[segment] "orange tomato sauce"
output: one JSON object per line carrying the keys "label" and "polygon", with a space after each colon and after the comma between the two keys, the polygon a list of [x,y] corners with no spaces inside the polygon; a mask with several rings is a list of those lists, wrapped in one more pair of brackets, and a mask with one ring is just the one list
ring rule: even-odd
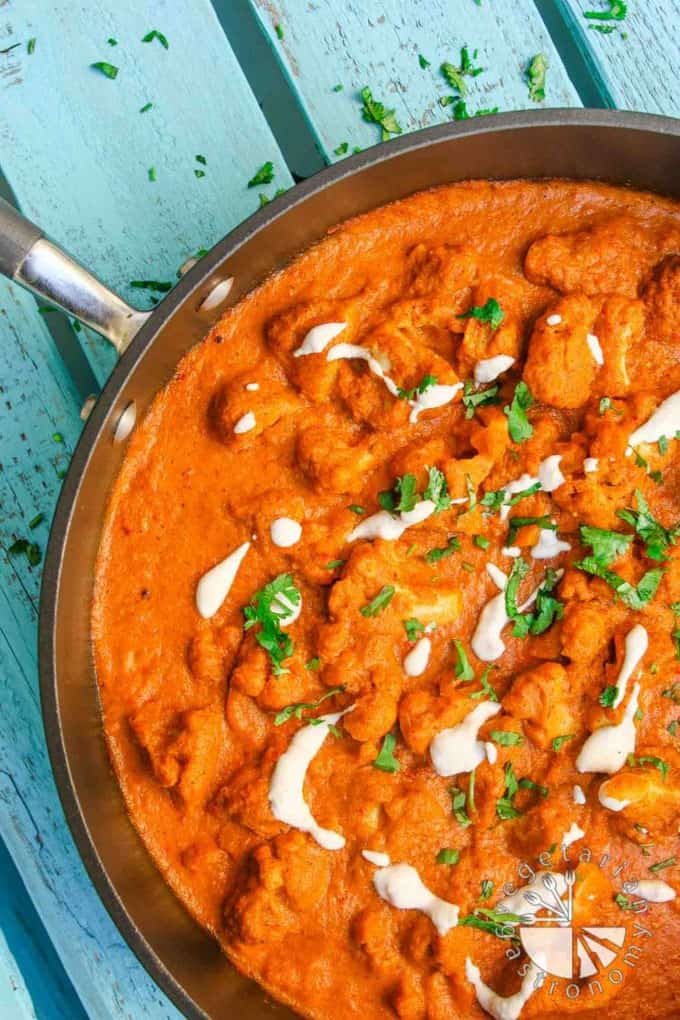
{"label": "orange tomato sauce", "polygon": [[[560,181],[472,182],[431,190],[345,223],[225,313],[202,343],[189,352],[131,440],[105,519],[91,621],[105,737],[134,824],[168,883],[239,968],[304,1015],[329,1018],[446,1020],[499,1014],[499,999],[517,993],[529,960],[515,920],[501,932],[498,908],[535,870],[551,872],[560,892],[571,868],[572,925],[625,928],[625,945],[608,966],[590,951],[600,990],[584,965],[571,982],[552,975],[530,990],[521,1017],[671,1017],[680,1015],[676,862],[680,802],[679,412],[662,402],[680,390],[680,206],[659,197],[598,184]],[[319,733],[305,771],[296,758],[304,800],[318,829],[335,834],[335,849],[289,817],[301,809],[292,778],[280,767],[276,810],[271,794],[278,766]],[[204,576],[247,542],[231,583]],[[534,923],[552,932],[549,910],[534,904]],[[474,989],[468,959],[478,967],[489,994]],[[643,956],[623,963],[625,948],[638,942]],[[331,727],[308,720],[344,712]]]}

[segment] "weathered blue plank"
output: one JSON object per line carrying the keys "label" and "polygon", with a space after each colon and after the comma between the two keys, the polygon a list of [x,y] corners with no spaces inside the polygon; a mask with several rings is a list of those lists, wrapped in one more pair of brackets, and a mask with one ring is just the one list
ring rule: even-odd
{"label": "weathered blue plank", "polygon": [[[268,192],[291,185],[291,177],[208,0],[193,0],[189,7],[174,0],[85,0],[75,6],[70,0],[33,0],[30,5],[9,0],[2,7],[0,50],[20,41],[21,45],[0,58],[0,162],[22,209],[128,299],[147,301],[145,293],[129,289],[133,279],[175,280],[177,267],[197,249],[209,246],[258,207],[258,190],[246,187],[255,170],[268,159],[274,161],[276,176]],[[100,381],[104,379],[113,365],[113,353],[92,335],[85,340],[89,357]],[[90,67],[94,61],[108,61],[120,69],[114,81]],[[165,34],[168,50],[157,40],[140,42],[152,28]],[[35,37],[35,50],[29,55],[25,42]],[[149,101],[154,106],[145,113],[138,112]],[[196,161],[197,154],[206,158],[206,165]],[[151,167],[157,180],[148,180]]]}
{"label": "weathered blue plank", "polygon": [[628,16],[622,21],[603,21],[584,17],[586,12],[607,12],[609,5],[599,0],[558,0],[561,12],[591,68],[593,76],[602,83],[611,107],[680,116],[680,39],[676,27],[680,22],[680,0],[650,0],[628,3]]}
{"label": "weathered blue plank", "polygon": [[[36,658],[36,628],[40,567],[32,567],[24,555],[7,552],[16,538],[26,537],[44,547],[63,469],[80,430],[76,396],[50,336],[31,296],[0,280],[0,491],[0,676],[2,680],[2,711],[0,715],[0,833],[20,873],[36,910],[84,1006],[91,1017],[157,1019],[178,1016],[127,949],[93,890],[68,834],[55,791],[45,748],[39,703]],[[45,519],[32,530],[28,524],[40,513]],[[45,976],[45,987],[60,980],[54,973]],[[53,1016],[72,1016],[62,1010]]]}
{"label": "weathered blue plank", "polygon": [[[600,0],[558,0],[561,12],[590,66],[593,76],[603,83],[611,107],[680,116],[680,0],[629,0],[627,17],[622,21],[600,21],[583,17],[586,12],[607,12],[609,4]],[[596,29],[597,24],[605,28],[605,33]]]}
{"label": "weathered blue plank", "polygon": [[[581,103],[532,0],[494,0],[478,6],[470,0],[435,0],[413,5],[396,0],[376,0],[370,4],[349,0],[340,7],[335,0],[276,0],[251,0],[252,6],[303,107],[321,150],[332,160],[336,148],[346,142],[350,147],[371,145],[380,140],[379,128],[362,120],[358,91],[365,85],[371,88],[374,98],[395,109],[400,126],[406,131],[450,120],[452,106],[442,107],[438,100],[453,93],[438,69],[443,61],[459,64],[461,46],[467,45],[471,54],[477,48],[476,64],[485,68],[483,75],[465,78],[470,91],[466,97],[469,113],[498,106],[501,111],[531,107],[525,75],[526,65],[537,52],[544,52],[549,60],[545,106],[577,106]],[[431,63],[429,67],[420,67],[420,54]]]}

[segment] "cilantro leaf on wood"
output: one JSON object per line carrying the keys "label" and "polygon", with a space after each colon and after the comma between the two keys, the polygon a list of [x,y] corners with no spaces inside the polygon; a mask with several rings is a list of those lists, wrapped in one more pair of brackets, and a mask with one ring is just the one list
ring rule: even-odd
{"label": "cilantro leaf on wood", "polygon": [[546,76],[549,66],[548,57],[542,52],[535,55],[530,61],[526,72],[528,84],[529,97],[535,102],[542,102],[545,98]]}
{"label": "cilantro leaf on wood", "polygon": [[361,615],[368,618],[377,616],[381,612],[388,606],[395,593],[395,588],[390,585],[384,585],[377,595],[366,605],[360,608]]}
{"label": "cilantro leaf on wood", "polygon": [[31,542],[24,538],[17,538],[9,547],[7,551],[10,556],[24,555],[30,566],[36,566],[40,563],[42,556],[41,548],[35,543]]}
{"label": "cilantro leaf on wood", "polygon": [[91,64],[91,68],[99,71],[108,78],[113,80],[118,76],[119,68],[106,61],[99,61]]}
{"label": "cilantro leaf on wood", "polygon": [[363,103],[361,112],[364,120],[370,123],[374,123],[380,126],[382,142],[388,140],[391,135],[398,135],[402,133],[402,129],[397,120],[394,109],[387,109],[384,104],[373,99],[370,88],[366,86],[360,90],[360,97]]}
{"label": "cilantro leaf on wood", "polygon": [[440,66],[440,71],[450,87],[457,91],[461,97],[467,95],[467,84],[465,80],[466,77],[475,77],[482,73],[484,69],[480,67],[476,67],[473,62],[478,52],[475,50],[471,59],[468,48],[465,44],[461,49],[460,54],[460,64],[457,66],[450,62],[443,62]]}
{"label": "cilantro leaf on wood", "polygon": [[591,20],[608,21],[623,21],[627,15],[627,2],[624,0],[606,0],[608,6],[608,10],[596,11],[587,11],[583,13],[584,18]]}
{"label": "cilantro leaf on wood", "polygon": [[170,47],[168,41],[165,35],[157,30],[155,29],[148,32],[141,40],[144,43],[149,43],[156,39],[166,50]]}
{"label": "cilantro leaf on wood", "polygon": [[301,595],[290,574],[280,574],[254,594],[249,605],[243,608],[245,631],[259,624],[260,630],[254,635],[257,641],[269,655],[272,665],[272,672],[277,676],[284,672],[281,663],[292,655],[294,646],[291,637],[281,630],[281,620],[291,615],[291,606],[295,608],[300,605]]}
{"label": "cilantro leaf on wood", "polygon": [[274,177],[273,161],[266,161],[255,173],[251,179],[248,182],[247,186],[250,188],[265,184],[271,183]]}
{"label": "cilantro leaf on wood", "polygon": [[374,767],[389,773],[394,773],[400,770],[401,766],[399,762],[393,754],[397,741],[395,733],[387,733],[384,738],[382,746],[378,755],[373,762]]}
{"label": "cilantro leaf on wood", "polygon": [[489,298],[483,306],[472,306],[468,311],[457,316],[460,319],[466,319],[473,318],[480,322],[489,324],[495,332],[505,319],[505,314],[498,301],[494,298]]}
{"label": "cilantro leaf on wood", "polygon": [[517,443],[521,443],[529,439],[533,434],[533,428],[527,417],[526,412],[534,403],[534,398],[525,382],[519,381],[516,387],[511,404],[503,409],[508,419],[508,428],[511,439]]}

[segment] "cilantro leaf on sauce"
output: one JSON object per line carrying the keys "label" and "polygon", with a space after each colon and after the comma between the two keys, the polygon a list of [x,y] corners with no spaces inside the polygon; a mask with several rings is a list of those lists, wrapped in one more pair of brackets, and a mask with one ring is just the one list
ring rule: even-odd
{"label": "cilantro leaf on sauce", "polygon": [[397,120],[394,109],[387,109],[384,104],[373,99],[370,88],[366,86],[361,89],[359,94],[363,104],[361,112],[365,121],[379,125],[381,129],[381,141],[387,141],[391,135],[398,135],[402,133],[402,129]]}
{"label": "cilantro leaf on sauce", "polygon": [[490,739],[494,742],[503,747],[508,747],[521,745],[524,741],[523,735],[512,731],[498,730],[492,730],[490,734]]}
{"label": "cilantro leaf on sauce", "polygon": [[505,776],[505,789],[504,796],[496,802],[496,813],[499,818],[503,820],[510,820],[519,817],[521,813],[514,805],[513,801],[519,787],[511,762],[507,761],[504,768]]}
{"label": "cilantro leaf on sauce", "polygon": [[470,663],[465,649],[462,643],[459,639],[454,639],[453,643],[457,656],[457,661],[454,670],[456,676],[463,682],[468,682],[474,680],[475,676],[474,671]]}
{"label": "cilantro leaf on sauce", "polygon": [[420,394],[424,393],[430,388],[438,383],[438,378],[430,373],[425,374],[417,385],[409,389],[404,389],[397,386],[397,393],[398,399],[407,400],[414,400]]}
{"label": "cilantro leaf on sauce", "polygon": [[546,76],[549,66],[547,55],[542,52],[535,55],[530,61],[526,71],[528,86],[529,98],[535,102],[542,102],[545,98]]}
{"label": "cilantro leaf on sauce", "polygon": [[663,568],[655,568],[646,572],[635,587],[617,573],[608,569],[593,557],[587,557],[582,560],[574,562],[574,566],[605,581],[616,593],[623,603],[633,610],[640,610],[652,599],[664,574]]}
{"label": "cilantro leaf on sauce", "polygon": [[669,765],[659,757],[655,756],[643,756],[637,757],[633,754],[627,755],[627,765],[632,768],[637,767],[642,767],[648,765],[658,769],[662,776],[663,781],[666,781],[669,769]]}
{"label": "cilantro leaf on sauce", "polygon": [[491,685],[488,679],[490,673],[494,666],[489,664],[484,670],[479,680],[481,686],[481,690],[472,692],[469,696],[472,700],[479,700],[484,697],[494,702],[498,702],[499,700],[497,693]]}
{"label": "cilantro leaf on sauce", "polygon": [[472,914],[459,918],[458,926],[467,927],[473,927],[491,934],[504,940],[515,939],[515,926],[521,924],[523,920],[522,916],[512,913],[503,913],[493,910],[479,907]]}
{"label": "cilantro leaf on sauce", "polygon": [[466,319],[473,318],[480,322],[489,324],[494,331],[499,328],[505,318],[505,314],[498,301],[494,298],[489,298],[483,306],[472,306],[468,311],[457,316],[460,319]]}
{"label": "cilantro leaf on sauce", "polygon": [[494,882],[488,879],[486,879],[481,881],[480,886],[480,894],[479,899],[484,900],[489,899],[493,892],[494,888]]}
{"label": "cilantro leaf on sauce", "polygon": [[425,560],[429,563],[434,563],[453,554],[461,549],[460,539],[454,535],[448,539],[446,546],[432,549],[427,551],[424,555]]}
{"label": "cilantro leaf on sauce", "polygon": [[379,754],[373,762],[374,767],[389,773],[394,773],[399,771],[401,767],[400,763],[393,754],[397,741],[395,733],[387,733],[384,738]]}
{"label": "cilantro leaf on sauce", "polygon": [[274,726],[280,726],[292,718],[301,720],[303,716],[303,712],[313,710],[319,707],[323,702],[344,690],[343,686],[339,686],[330,689],[326,692],[315,702],[301,702],[288,705],[278,712],[274,719]]}
{"label": "cilantro leaf on sauce", "polygon": [[371,601],[360,609],[361,615],[368,618],[377,616],[381,612],[388,606],[395,593],[395,588],[391,585],[385,585]]}
{"label": "cilantro leaf on sauce", "polygon": [[613,707],[618,695],[618,687],[614,685],[607,685],[600,695],[598,700],[600,705],[605,708],[609,708]]}
{"label": "cilantro leaf on sauce", "polygon": [[529,439],[533,433],[533,428],[527,417],[526,412],[534,403],[534,398],[525,382],[519,381],[516,387],[511,404],[503,409],[508,419],[508,429],[512,440],[517,443],[521,443]]}
{"label": "cilantro leaf on sauce", "polygon": [[550,515],[544,515],[542,516],[514,516],[509,519],[509,530],[505,545],[509,546],[513,545],[519,529],[525,526],[534,525],[543,530],[557,530],[557,525],[551,521]]}
{"label": "cilantro leaf on sauce", "polygon": [[418,639],[418,635],[425,632],[425,627],[418,619],[413,618],[402,621],[407,637],[410,642],[414,642]]}
{"label": "cilantro leaf on sauce", "polygon": [[469,420],[474,416],[477,407],[496,404],[500,403],[497,397],[499,390],[499,386],[495,385],[483,390],[479,390],[475,391],[474,386],[471,380],[466,380],[464,384],[464,389],[462,401],[466,409],[465,418]]}
{"label": "cilantro leaf on sauce", "polygon": [[247,186],[250,188],[265,184],[271,183],[274,177],[273,161],[266,161],[255,173],[251,179],[248,182]]}
{"label": "cilantro leaf on sauce", "polygon": [[555,737],[552,741],[552,748],[555,752],[559,752],[565,743],[570,740],[574,739],[575,734],[565,734]]}
{"label": "cilantro leaf on sauce", "polygon": [[393,513],[400,512],[409,512],[414,508],[418,500],[417,487],[417,479],[415,475],[409,473],[396,478],[392,490],[383,490],[378,495],[378,502],[383,509]]}
{"label": "cilantro leaf on sauce", "polygon": [[677,863],[677,858],[674,856],[672,856],[649,866],[648,870],[653,873],[657,873],[660,871],[673,866]]}
{"label": "cilantro leaf on sauce", "polygon": [[443,848],[436,854],[436,863],[451,866],[457,864],[460,858],[460,851],[455,848]]}
{"label": "cilantro leaf on sauce", "polygon": [[466,808],[466,793],[455,786],[449,787],[449,792],[451,799],[451,805],[452,813],[458,823],[464,828],[469,827],[472,823]]}
{"label": "cilantro leaf on sauce", "polygon": [[254,594],[249,605],[243,608],[245,631],[259,624],[260,628],[255,635],[257,641],[269,655],[272,665],[272,672],[279,676],[283,671],[281,663],[292,655],[294,646],[291,637],[281,630],[281,619],[285,620],[300,603],[301,595],[290,574],[280,574]]}
{"label": "cilantro leaf on sauce", "polygon": [[579,529],[582,543],[592,547],[592,557],[602,566],[608,566],[617,558],[627,551],[634,536],[618,532],[586,525],[581,525]]}
{"label": "cilantro leaf on sauce", "polygon": [[423,495],[423,499],[432,501],[435,505],[435,512],[437,513],[450,508],[451,502],[446,477],[442,471],[436,467],[428,467],[428,483]]}
{"label": "cilantro leaf on sauce", "polygon": [[658,561],[664,561],[668,553],[670,546],[675,544],[680,533],[680,524],[668,530],[654,518],[644,497],[639,489],[635,489],[634,493],[637,505],[637,510],[627,509],[617,511],[617,516],[633,527],[637,535],[641,538],[645,545],[645,554],[651,559]]}
{"label": "cilantro leaf on sauce", "polygon": [[505,589],[505,607],[507,616],[514,622],[513,635],[519,637],[541,634],[550,627],[555,620],[561,619],[563,612],[563,604],[551,594],[559,579],[555,570],[548,570],[537,594],[535,602],[535,609],[530,612],[521,612],[517,604],[517,596],[520,583],[529,571],[529,564],[520,557],[514,561]]}
{"label": "cilantro leaf on sauce", "polygon": [[519,788],[534,791],[544,798],[549,795],[549,788],[539,784],[527,777],[520,779],[518,783]]}

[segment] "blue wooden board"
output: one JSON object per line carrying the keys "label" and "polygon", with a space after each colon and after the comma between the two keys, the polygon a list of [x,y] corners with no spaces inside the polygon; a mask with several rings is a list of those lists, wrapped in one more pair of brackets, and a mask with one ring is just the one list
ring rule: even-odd
{"label": "blue wooden board", "polygon": [[[0,0],[0,50],[21,43],[0,57],[0,166],[22,207],[114,287],[146,304],[146,294],[129,289],[131,279],[173,280],[179,264],[199,247],[207,247],[258,206],[258,193],[246,181],[265,160],[273,159],[278,176],[265,193],[292,183],[286,164],[302,175],[339,156],[332,151],[343,143],[363,147],[379,140],[379,128],[362,120],[358,90],[365,85],[396,114],[404,131],[444,121],[452,114],[438,99],[451,93],[438,69],[445,59],[457,64],[465,43],[485,72],[469,81],[468,110],[531,108],[524,73],[528,59],[541,50],[550,58],[545,106],[578,106],[581,100],[678,115],[680,111],[678,32],[680,0],[630,0],[628,20],[607,36],[589,29],[583,11],[607,7],[601,0],[416,0],[214,0],[214,9],[207,0],[83,0],[76,6],[64,0]],[[0,670],[4,694],[0,725],[0,877],[5,893],[0,910],[0,1018],[112,1018],[157,1020],[179,1016],[127,950],[94,893],[70,840],[56,796],[44,747],[38,700],[35,643],[40,568],[5,552],[17,536],[29,536],[43,547],[63,468],[80,430],[78,412],[84,393],[107,376],[113,354],[91,333],[66,334],[38,312],[33,299],[0,281]],[[120,67],[114,81],[89,68],[103,59]],[[164,33],[170,46],[140,40],[154,28]],[[78,344],[75,356],[62,357],[68,339]],[[39,512],[46,517],[31,533],[27,523]],[[26,42],[34,36],[36,49],[29,55]],[[431,63],[422,69],[419,53]]]}

